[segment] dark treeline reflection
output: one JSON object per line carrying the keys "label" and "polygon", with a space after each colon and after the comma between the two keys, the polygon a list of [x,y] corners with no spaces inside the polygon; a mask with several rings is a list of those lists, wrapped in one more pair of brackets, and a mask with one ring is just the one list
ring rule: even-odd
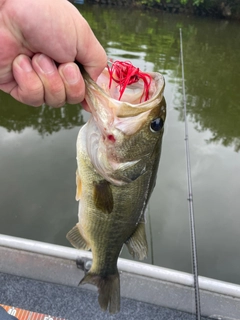
{"label": "dark treeline reflection", "polygon": [[[188,111],[192,120],[196,125],[197,131],[210,130],[213,136],[208,142],[220,142],[225,146],[233,145],[236,151],[240,151],[240,89],[240,75],[239,68],[240,46],[240,29],[236,22],[232,22],[166,14],[161,12],[145,11],[124,7],[101,6],[95,5],[90,6],[85,5],[77,7],[90,24],[97,37],[111,57],[119,56],[123,59],[138,60],[152,64],[155,71],[159,71],[168,76],[168,80],[176,84],[180,93],[182,93],[181,82],[181,69],[179,63],[179,30],[181,26],[183,33],[183,39],[187,101]],[[58,109],[53,109],[46,106],[36,109],[21,105],[1,92],[0,97],[0,125],[10,130],[20,131],[26,127],[32,126],[41,134],[50,133],[62,129],[82,125],[81,107],[77,105]],[[183,120],[181,103],[179,102],[180,119]]]}
{"label": "dark treeline reflection", "polygon": [[14,100],[8,95],[0,91],[0,126],[5,128],[9,131],[21,132],[24,128],[30,127],[38,131],[40,135],[51,134],[54,132],[57,132],[63,128],[68,129],[72,128],[76,126],[80,126],[83,124],[82,107],[79,105],[67,105],[61,108],[51,108],[48,106],[43,105],[43,106],[36,108],[24,105]]}
{"label": "dark treeline reflection", "polygon": [[[112,52],[111,48],[128,51],[129,55],[125,55],[125,59],[141,59],[154,64],[154,69],[168,75],[171,81],[179,85],[179,92],[182,93],[181,82],[181,70],[179,64],[179,28],[182,27],[185,68],[185,74],[188,109],[192,121],[196,123],[196,128],[201,131],[209,129],[212,133],[212,137],[208,142],[220,142],[225,146],[233,145],[236,151],[240,151],[240,75],[239,68],[240,46],[240,29],[238,23],[221,20],[215,20],[177,15],[164,14],[160,12],[142,11],[130,8],[118,8],[107,6],[96,6],[91,7],[79,6],[81,12],[89,22],[96,35],[108,52]],[[182,113],[182,106],[179,105],[180,119],[183,120]]]}
{"label": "dark treeline reflection", "polygon": [[212,138],[207,142],[220,142],[225,146],[233,145],[237,153],[240,149],[240,84],[239,60],[240,54],[240,31],[235,24],[232,24],[225,21],[221,21],[213,28],[207,28],[193,27],[194,32],[185,41],[185,65],[186,85],[188,96],[188,111],[191,115],[198,129],[202,131],[208,129],[212,132]]}

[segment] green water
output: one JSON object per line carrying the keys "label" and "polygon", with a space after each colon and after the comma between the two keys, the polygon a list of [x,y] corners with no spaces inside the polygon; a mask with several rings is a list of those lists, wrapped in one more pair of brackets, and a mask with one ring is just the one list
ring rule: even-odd
{"label": "green water", "polygon": [[[189,132],[199,266],[199,271],[201,275],[240,284],[240,234],[239,230],[240,220],[240,160],[240,75],[239,68],[240,46],[240,32],[239,23],[176,15],[171,15],[128,8],[90,6],[77,6],[91,26],[110,57],[114,59],[129,59],[137,66],[146,71],[159,71],[164,74],[166,82],[165,96],[167,101],[168,113],[161,160],[156,187],[150,202],[147,218],[147,228],[150,250],[147,262],[174,269],[188,272],[192,271],[191,258],[185,149],[182,94],[181,69],[179,63],[179,28],[182,27],[183,39]],[[46,107],[34,108],[20,104],[4,93],[0,93],[0,233],[69,246],[65,235],[77,221],[77,204],[75,200],[75,173],[76,169],[75,150],[76,137],[80,127],[90,116],[78,105],[65,107],[57,110]],[[130,258],[127,252],[123,250],[122,257]]]}

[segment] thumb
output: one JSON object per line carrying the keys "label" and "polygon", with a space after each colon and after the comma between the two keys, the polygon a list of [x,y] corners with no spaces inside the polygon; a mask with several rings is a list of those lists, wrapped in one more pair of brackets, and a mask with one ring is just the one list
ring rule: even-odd
{"label": "thumb", "polygon": [[[76,60],[81,63],[92,79],[96,80],[103,70],[107,65],[107,57],[106,53],[104,49],[95,36],[93,32],[88,24],[84,18],[81,18],[85,20],[84,25],[84,29],[82,25],[81,28],[76,30],[82,30],[77,33],[78,40],[77,43],[77,51]],[[84,23],[82,19],[81,24]]]}

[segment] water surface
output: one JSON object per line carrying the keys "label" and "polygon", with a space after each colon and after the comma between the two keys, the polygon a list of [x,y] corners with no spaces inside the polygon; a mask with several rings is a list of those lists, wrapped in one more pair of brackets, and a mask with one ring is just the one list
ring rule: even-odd
{"label": "water surface", "polygon": [[[168,112],[161,161],[158,174],[157,184],[151,199],[147,216],[147,228],[150,250],[147,262],[166,267],[188,272],[192,271],[191,258],[185,149],[181,73],[179,62],[179,27],[183,32],[183,39],[189,132],[199,265],[199,271],[201,275],[240,284],[240,238],[239,234],[240,214],[239,180],[240,164],[239,158],[240,144],[240,76],[239,67],[240,45],[240,31],[238,23],[177,15],[171,15],[129,8],[89,6],[77,6],[91,26],[110,57],[117,59],[129,59],[137,66],[146,71],[159,71],[164,74],[166,82],[165,94]],[[87,120],[89,115],[81,109],[80,105],[68,106],[57,110],[44,106],[40,108],[31,108],[15,101],[0,91],[0,233],[69,246],[65,236],[77,221],[77,204],[74,199],[75,193],[75,142],[80,126]],[[126,250],[122,250],[122,257],[131,258]]]}

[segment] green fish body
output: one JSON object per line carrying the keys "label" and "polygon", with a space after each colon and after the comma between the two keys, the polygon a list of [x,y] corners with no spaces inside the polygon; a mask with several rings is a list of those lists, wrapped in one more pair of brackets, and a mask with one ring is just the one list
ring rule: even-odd
{"label": "green fish body", "polygon": [[109,78],[108,70],[106,68],[95,83],[86,73],[83,73],[86,85],[86,100],[91,111],[91,118],[80,130],[77,140],[77,168],[76,179],[77,189],[76,198],[79,202],[79,222],[66,236],[74,247],[92,251],[93,258],[92,267],[80,283],[90,283],[98,287],[99,295],[98,300],[102,309],[114,314],[120,310],[120,283],[117,265],[117,259],[125,243],[133,257],[142,260],[147,254],[147,246],[144,213],[155,184],[160,156],[163,132],[163,126],[166,116],[166,104],[163,96],[164,84],[164,78],[158,73],[149,73],[152,79],[148,101],[140,102],[144,85],[140,82],[129,86],[125,91],[120,101],[117,100],[118,92],[117,85],[108,88]]}

